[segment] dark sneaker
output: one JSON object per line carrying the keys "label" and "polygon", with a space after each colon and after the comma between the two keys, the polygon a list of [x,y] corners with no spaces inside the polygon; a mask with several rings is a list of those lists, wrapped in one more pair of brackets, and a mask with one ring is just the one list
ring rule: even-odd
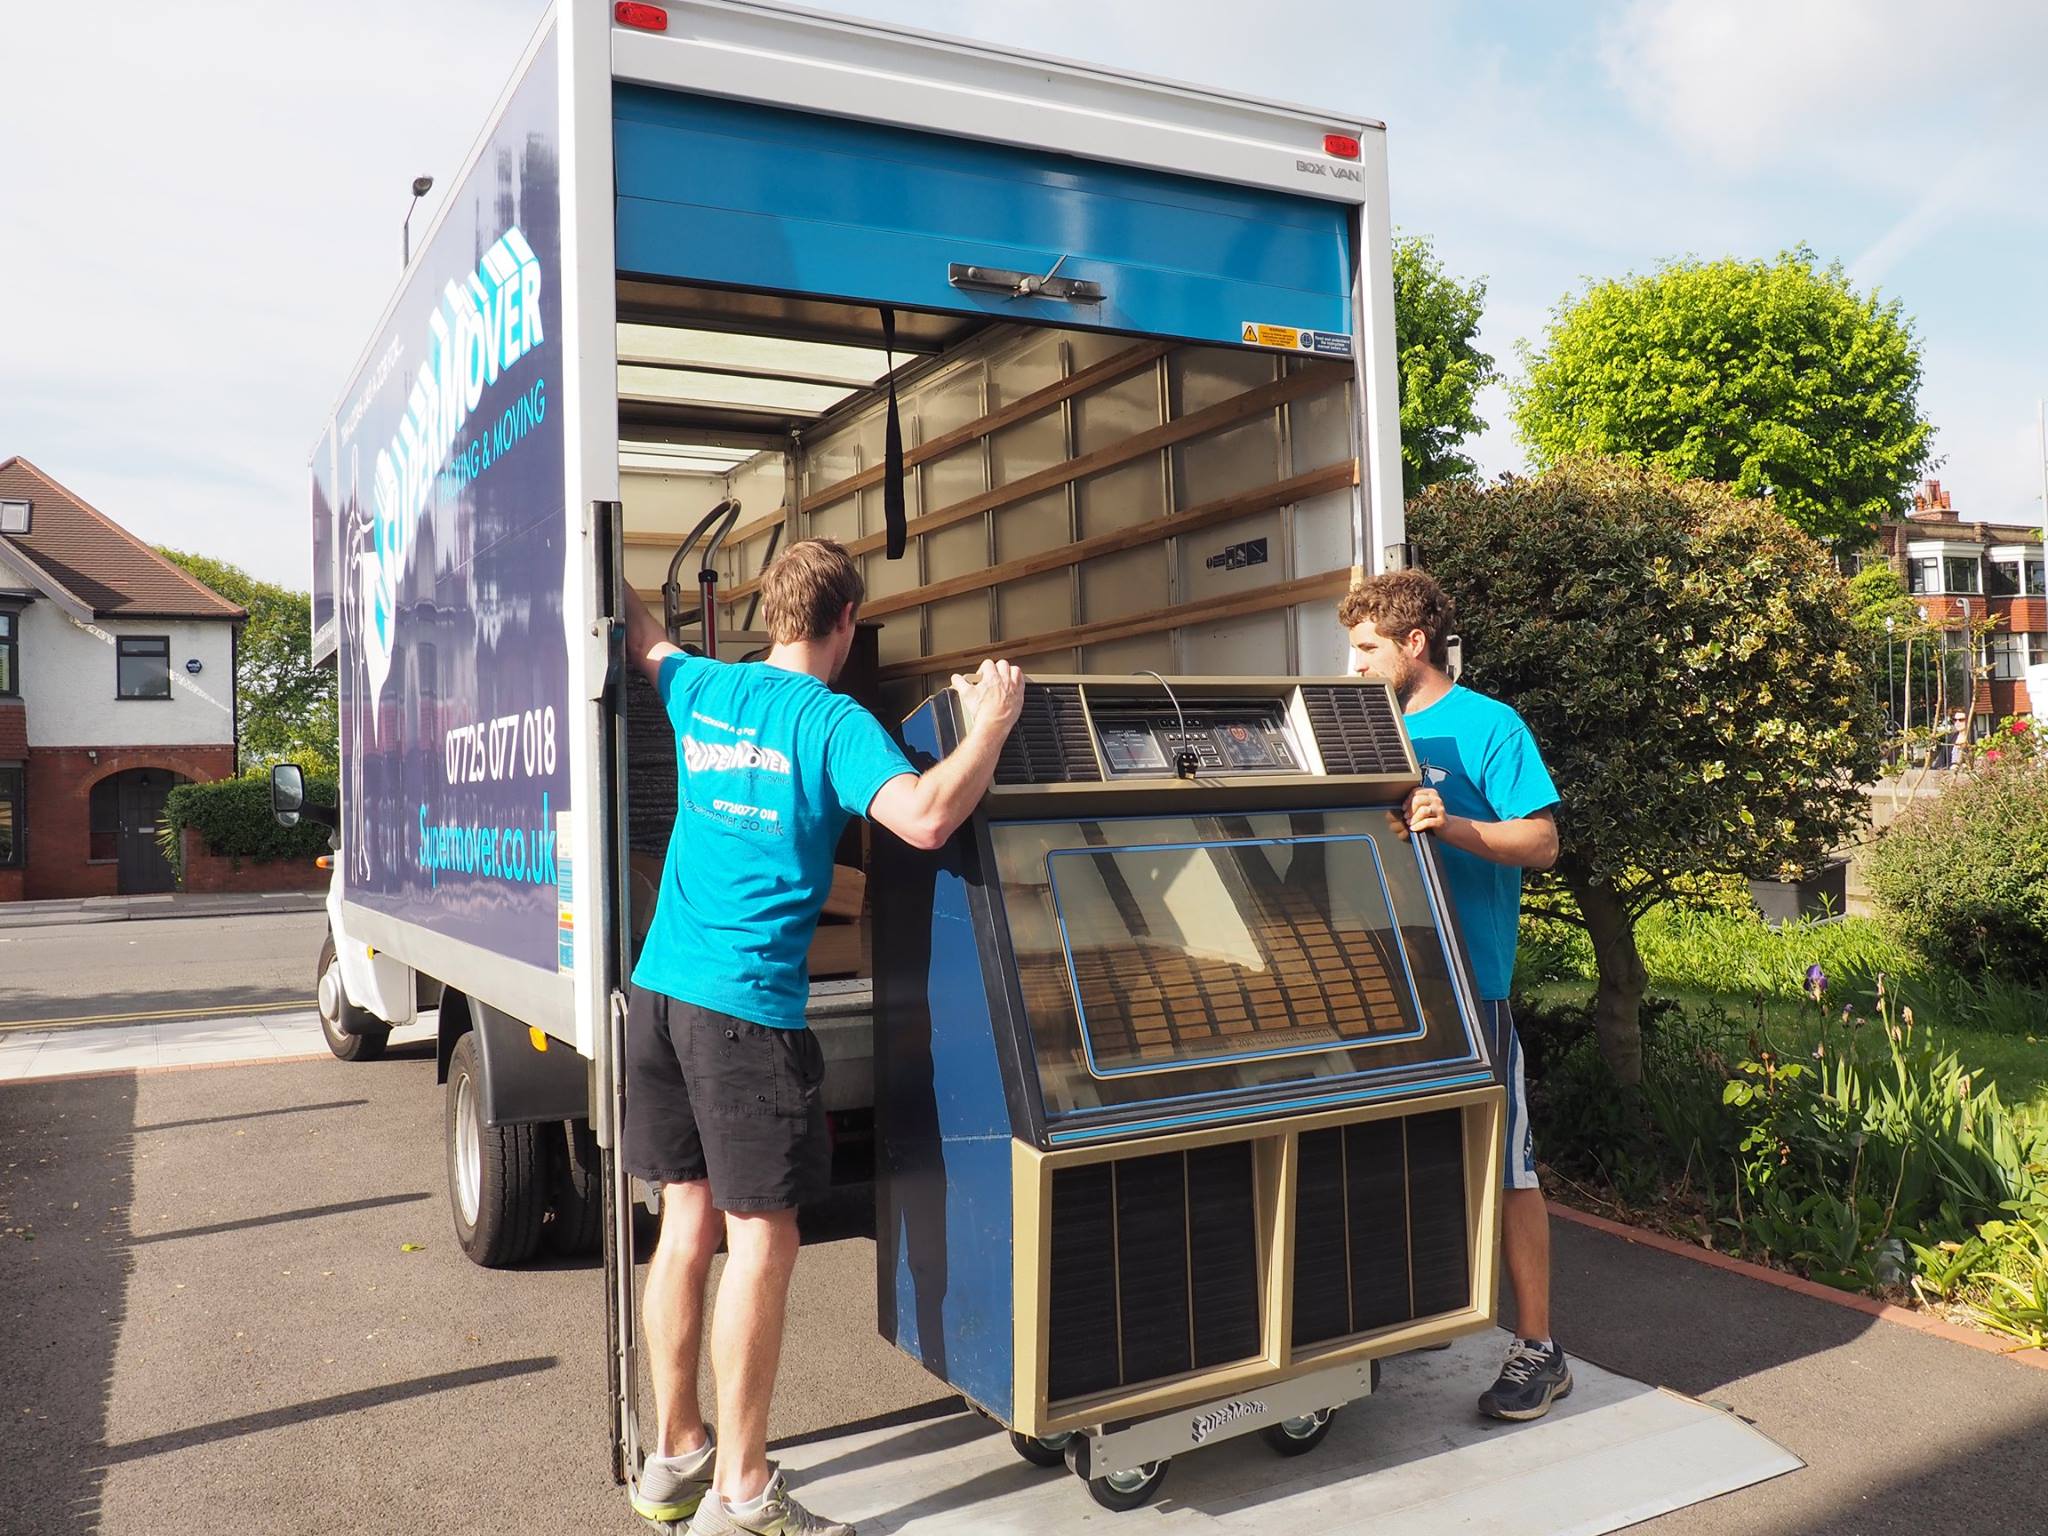
{"label": "dark sneaker", "polygon": [[1554,1342],[1545,1347],[1519,1338],[1511,1344],[1502,1371],[1492,1386],[1478,1398],[1478,1409],[1483,1415],[1509,1421],[1531,1421],[1546,1415],[1553,1400],[1569,1395],[1573,1385],[1565,1355]]}
{"label": "dark sneaker", "polygon": [[710,1439],[698,1452],[675,1458],[648,1458],[631,1490],[630,1502],[635,1512],[653,1523],[674,1525],[687,1520],[695,1513],[710,1487],[715,1460],[715,1445]]}
{"label": "dark sneaker", "polygon": [[856,1536],[853,1525],[826,1520],[810,1512],[790,1494],[782,1472],[773,1469],[765,1503],[759,1511],[741,1517],[717,1494],[705,1496],[688,1528],[691,1536]]}

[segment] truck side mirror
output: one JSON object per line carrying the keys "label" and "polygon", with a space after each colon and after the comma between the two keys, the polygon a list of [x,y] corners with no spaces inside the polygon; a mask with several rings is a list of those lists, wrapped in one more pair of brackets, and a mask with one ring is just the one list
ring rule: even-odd
{"label": "truck side mirror", "polygon": [[290,827],[298,825],[305,802],[305,787],[302,769],[296,764],[276,764],[271,771],[271,798],[274,817],[281,826]]}

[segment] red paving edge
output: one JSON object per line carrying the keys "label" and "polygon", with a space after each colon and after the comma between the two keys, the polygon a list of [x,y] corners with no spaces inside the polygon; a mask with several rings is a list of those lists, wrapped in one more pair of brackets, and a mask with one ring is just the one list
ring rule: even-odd
{"label": "red paving edge", "polygon": [[2048,1371],[2048,1350],[2001,1343],[1991,1335],[1956,1326],[1913,1310],[1829,1287],[1813,1281],[1735,1258],[1664,1234],[1616,1222],[1551,1200],[1545,1201],[1553,1216],[1599,1232],[1767,1284],[2008,1359],[2018,1364]]}
{"label": "red paving edge", "polygon": [[145,1067],[108,1068],[75,1073],[34,1075],[0,1081],[0,1088],[121,1076],[140,1076],[246,1066],[296,1063],[331,1059],[331,1053],[323,1050],[318,1052],[217,1061],[163,1064]]}

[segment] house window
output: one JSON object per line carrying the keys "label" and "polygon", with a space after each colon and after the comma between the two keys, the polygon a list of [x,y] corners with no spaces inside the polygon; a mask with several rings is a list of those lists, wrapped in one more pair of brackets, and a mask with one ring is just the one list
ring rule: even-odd
{"label": "house window", "polygon": [[117,692],[120,699],[166,699],[171,697],[168,636],[117,636]]}
{"label": "house window", "polygon": [[10,612],[0,612],[0,697],[15,697],[19,692],[17,614]]}
{"label": "house window", "polygon": [[1984,572],[1985,596],[2012,596],[2018,593],[2021,572],[2018,562],[1994,557],[1988,561]]}
{"label": "house window", "polygon": [[1942,562],[1938,556],[1912,559],[1908,564],[1908,591],[1915,594],[1934,594],[1942,591]]}
{"label": "house window", "polygon": [[2021,678],[2024,672],[2026,651],[2023,636],[2000,632],[1987,637],[1984,642],[1984,661],[1993,679],[2009,681]]}
{"label": "house window", "polygon": [[0,534],[26,534],[30,532],[31,501],[25,500],[0,500]]}
{"label": "house window", "polygon": [[1944,591],[1954,594],[1978,594],[1981,590],[1979,568],[1980,562],[1976,557],[1946,556],[1943,561]]}
{"label": "house window", "polygon": [[115,775],[93,784],[89,797],[89,823],[88,862],[113,862],[118,859],[120,826],[120,775]]}
{"label": "house window", "polygon": [[24,768],[18,765],[0,766],[0,868],[20,867],[24,861],[25,796]]}
{"label": "house window", "polygon": [[2036,632],[2019,637],[2026,641],[2028,661],[2030,665],[2048,665],[2048,632]]}

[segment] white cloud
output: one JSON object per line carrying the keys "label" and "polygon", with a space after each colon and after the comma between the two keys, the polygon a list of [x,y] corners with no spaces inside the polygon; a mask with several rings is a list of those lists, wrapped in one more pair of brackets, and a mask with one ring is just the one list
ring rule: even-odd
{"label": "white cloud", "polygon": [[1911,0],[1632,0],[1605,30],[1600,51],[1611,83],[1634,112],[1691,156],[1725,173],[1797,174],[1814,168],[1872,187],[1913,188],[1944,174],[1961,146],[2014,101],[2038,93],[2041,59],[2048,54],[2048,10],[2032,0],[1968,0],[1938,5]]}

